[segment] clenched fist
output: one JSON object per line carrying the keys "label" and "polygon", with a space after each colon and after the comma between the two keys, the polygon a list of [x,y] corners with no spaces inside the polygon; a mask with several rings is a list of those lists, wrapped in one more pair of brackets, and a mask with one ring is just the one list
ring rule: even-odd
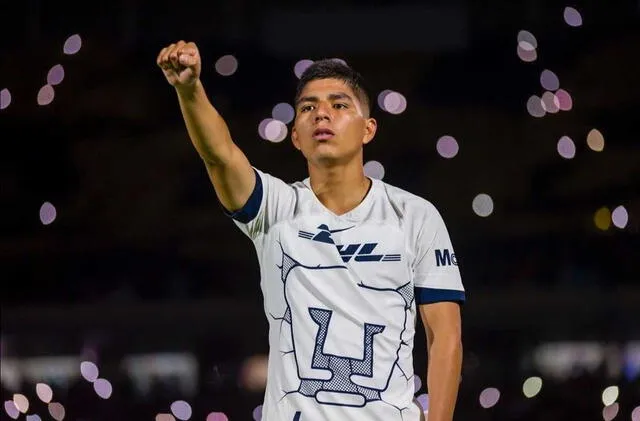
{"label": "clenched fist", "polygon": [[157,58],[157,64],[162,70],[168,82],[173,86],[177,88],[193,86],[200,77],[201,69],[201,58],[196,44],[192,42],[180,41],[163,48],[160,52]]}

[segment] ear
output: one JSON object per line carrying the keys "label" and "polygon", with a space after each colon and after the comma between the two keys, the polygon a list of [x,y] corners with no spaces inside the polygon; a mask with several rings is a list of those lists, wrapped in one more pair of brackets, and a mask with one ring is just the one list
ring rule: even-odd
{"label": "ear", "polygon": [[369,143],[374,137],[376,133],[377,129],[377,121],[373,118],[366,118],[365,123],[364,134],[362,143],[365,145]]}
{"label": "ear", "polygon": [[297,150],[301,150],[301,147],[299,142],[297,130],[296,131],[295,125],[294,125],[291,130],[291,136],[292,142],[294,146]]}

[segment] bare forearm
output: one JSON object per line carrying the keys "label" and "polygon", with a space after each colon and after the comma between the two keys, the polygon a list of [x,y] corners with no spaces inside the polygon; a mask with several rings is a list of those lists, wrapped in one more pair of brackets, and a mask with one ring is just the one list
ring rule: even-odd
{"label": "bare forearm", "polygon": [[234,144],[225,121],[210,102],[200,80],[202,65],[200,54],[195,43],[182,40],[162,48],[156,59],[156,63],[161,69],[169,84],[175,88],[183,117],[191,142],[204,162],[207,172],[222,205],[225,209],[233,211],[243,207],[254,190],[256,183],[255,172],[244,153]]}
{"label": "bare forearm", "polygon": [[427,421],[452,421],[458,392],[461,371],[462,357],[462,346],[459,340],[447,338],[438,338],[437,334],[429,348],[429,358],[427,379],[429,395],[429,409]]}
{"label": "bare forearm", "polygon": [[176,89],[181,110],[189,136],[197,152],[204,161],[212,165],[223,163],[229,158],[233,147],[233,143],[227,126],[224,120],[210,102],[200,81],[198,81],[191,87]]}

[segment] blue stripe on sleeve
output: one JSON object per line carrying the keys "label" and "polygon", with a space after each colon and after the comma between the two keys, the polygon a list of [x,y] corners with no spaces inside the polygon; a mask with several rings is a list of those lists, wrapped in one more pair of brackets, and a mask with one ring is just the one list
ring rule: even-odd
{"label": "blue stripe on sleeve", "polygon": [[415,294],[416,304],[429,304],[439,302],[450,301],[462,304],[466,301],[465,291],[446,289],[427,288],[417,287],[415,289]]}
{"label": "blue stripe on sleeve", "polygon": [[254,169],[256,179],[254,188],[246,203],[241,209],[231,212],[223,207],[225,214],[237,221],[245,224],[251,222],[257,215],[259,211],[263,196],[263,186],[261,178],[257,171]]}

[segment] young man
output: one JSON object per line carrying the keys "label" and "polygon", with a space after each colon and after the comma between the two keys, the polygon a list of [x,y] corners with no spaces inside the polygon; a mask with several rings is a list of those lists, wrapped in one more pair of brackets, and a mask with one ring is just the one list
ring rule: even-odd
{"label": "young man", "polygon": [[201,62],[196,44],[181,41],[162,49],[156,60],[170,84],[174,86],[191,141],[203,161],[220,202],[239,228],[254,242],[261,269],[261,282],[265,312],[270,322],[268,378],[263,407],[263,421],[319,421],[323,420],[418,421],[423,415],[414,400],[413,344],[417,309],[426,327],[428,359],[427,385],[431,401],[427,421],[451,421],[457,397],[462,357],[460,304],[466,298],[449,236],[440,214],[430,202],[385,183],[364,176],[362,147],[373,139],[378,124],[370,115],[370,102],[357,72],[333,60],[318,61],[302,75],[295,100],[296,116],[291,132],[292,142],[308,162],[309,178],[291,185],[254,168],[231,138],[227,125],[208,100],[200,80]]}

